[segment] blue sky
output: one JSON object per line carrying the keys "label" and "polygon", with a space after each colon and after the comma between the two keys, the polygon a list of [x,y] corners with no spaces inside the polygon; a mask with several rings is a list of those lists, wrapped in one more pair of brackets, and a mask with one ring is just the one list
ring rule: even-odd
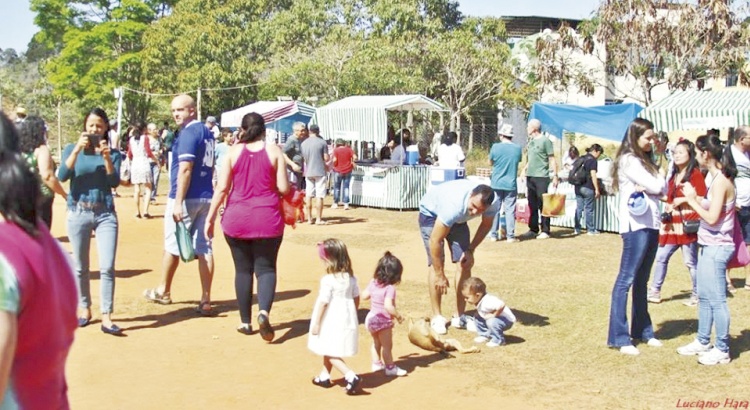
{"label": "blue sky", "polygon": [[[589,17],[591,13],[599,4],[599,0],[460,0],[460,9],[464,14],[478,16],[539,16],[558,17],[579,19]],[[20,52],[25,50],[28,43],[38,29],[33,22],[34,15],[29,9],[29,0],[0,0],[0,49],[13,48]]]}

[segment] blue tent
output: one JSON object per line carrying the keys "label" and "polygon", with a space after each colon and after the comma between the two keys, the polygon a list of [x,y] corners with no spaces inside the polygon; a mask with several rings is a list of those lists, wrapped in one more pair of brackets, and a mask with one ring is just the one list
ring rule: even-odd
{"label": "blue tent", "polygon": [[533,103],[529,119],[538,119],[542,124],[542,130],[557,137],[562,138],[563,131],[576,132],[598,137],[614,141],[621,141],[629,125],[643,109],[640,105],[632,103],[587,107],[572,105]]}

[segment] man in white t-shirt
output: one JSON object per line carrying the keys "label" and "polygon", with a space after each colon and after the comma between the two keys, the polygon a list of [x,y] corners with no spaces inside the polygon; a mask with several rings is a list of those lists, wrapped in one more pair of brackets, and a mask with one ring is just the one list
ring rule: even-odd
{"label": "man in white t-shirt", "polygon": [[[736,206],[739,209],[738,216],[744,239],[746,244],[750,245],[750,127],[744,125],[736,129],[734,135],[734,141],[731,147],[731,151],[738,171],[735,181],[736,193]],[[745,286],[745,290],[750,290],[750,274],[747,267],[745,269],[747,278]]]}
{"label": "man in white t-shirt", "polygon": [[218,140],[221,134],[221,131],[217,124],[217,119],[213,116],[209,116],[206,118],[206,122],[205,124],[212,133],[214,137],[215,140]]}

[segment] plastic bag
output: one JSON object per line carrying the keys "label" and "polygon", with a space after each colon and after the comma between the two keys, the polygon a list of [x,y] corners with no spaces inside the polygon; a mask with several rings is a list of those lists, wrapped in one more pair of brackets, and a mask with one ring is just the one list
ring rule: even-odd
{"label": "plastic bag", "polygon": [[565,208],[566,196],[565,194],[551,193],[544,193],[542,197],[543,201],[542,212],[542,216],[547,217],[559,217],[565,215]]}
{"label": "plastic bag", "polygon": [[120,180],[123,185],[126,185],[130,183],[131,175],[131,163],[130,159],[126,157],[121,163],[120,170]]}
{"label": "plastic bag", "polygon": [[292,186],[287,194],[280,198],[280,207],[284,223],[291,226],[294,228],[297,221],[304,221],[304,206],[305,190],[298,190]]}
{"label": "plastic bag", "polygon": [[193,239],[191,233],[187,228],[183,221],[179,221],[176,225],[176,238],[181,260],[184,262],[189,262],[195,259],[195,254],[193,244]]}

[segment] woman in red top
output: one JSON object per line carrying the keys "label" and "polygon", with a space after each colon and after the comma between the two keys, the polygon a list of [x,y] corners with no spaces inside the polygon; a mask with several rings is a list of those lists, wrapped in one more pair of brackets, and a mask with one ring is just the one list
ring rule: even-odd
{"label": "woman in red top", "polygon": [[336,209],[339,203],[343,203],[344,209],[349,210],[350,197],[349,188],[356,155],[352,149],[341,139],[337,139],[335,148],[332,155],[333,166],[334,196],[334,200],[331,208]]}
{"label": "woman in red top", "polygon": [[678,248],[682,248],[683,260],[690,273],[692,284],[691,298],[683,303],[687,306],[696,306],[698,301],[696,286],[697,247],[697,233],[688,233],[684,231],[683,220],[698,220],[699,218],[696,212],[686,204],[677,206],[673,205],[675,198],[685,197],[682,191],[682,185],[688,181],[693,186],[700,197],[705,196],[707,191],[704,178],[699,169],[695,156],[694,144],[687,140],[680,140],[673,151],[673,159],[674,163],[668,183],[668,192],[666,197],[662,199],[665,203],[660,230],[659,245],[654,266],[653,280],[649,289],[647,300],[652,303],[661,303],[661,288],[666,275],[669,260]]}

